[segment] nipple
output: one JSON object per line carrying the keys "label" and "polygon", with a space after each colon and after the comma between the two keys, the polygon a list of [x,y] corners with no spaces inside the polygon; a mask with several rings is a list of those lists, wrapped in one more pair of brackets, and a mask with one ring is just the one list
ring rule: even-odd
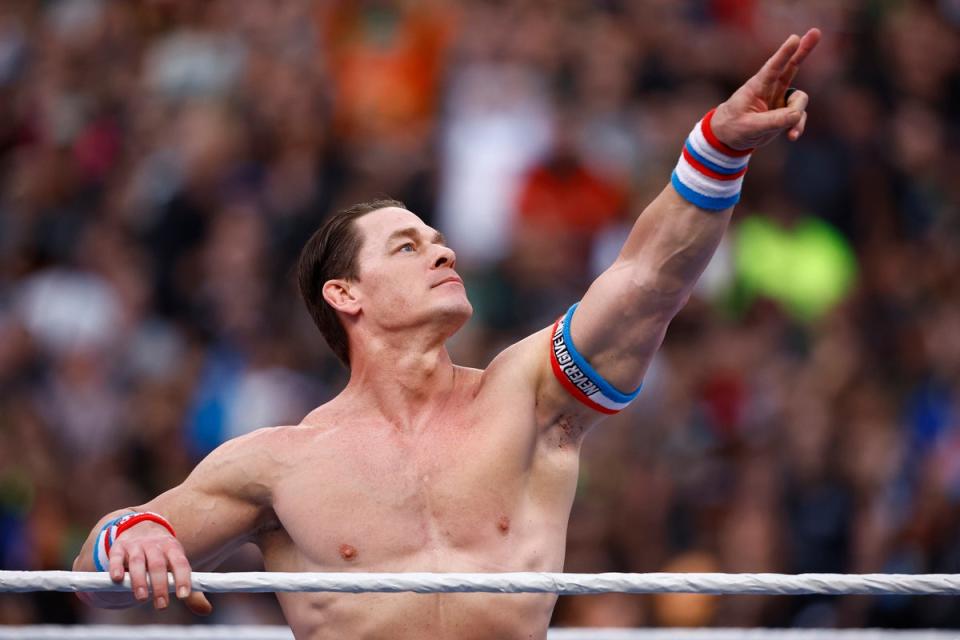
{"label": "nipple", "polygon": [[506,515],[502,515],[497,522],[497,527],[501,534],[505,535],[509,532],[510,526],[510,519]]}
{"label": "nipple", "polygon": [[339,549],[340,556],[345,560],[349,561],[355,559],[357,555],[357,551],[356,548],[348,544],[342,544]]}

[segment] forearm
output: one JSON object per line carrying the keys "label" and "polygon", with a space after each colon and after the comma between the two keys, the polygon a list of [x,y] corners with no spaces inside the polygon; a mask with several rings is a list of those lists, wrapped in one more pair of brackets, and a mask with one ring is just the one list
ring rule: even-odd
{"label": "forearm", "polygon": [[678,195],[669,184],[638,218],[618,258],[610,268],[596,280],[583,297],[571,328],[572,340],[609,383],[622,390],[636,389],[650,360],[662,342],[667,326],[686,302],[696,282],[714,253],[730,220],[732,209],[718,212],[703,210],[689,203]]}
{"label": "forearm", "polygon": [[[738,200],[750,153],[727,147],[715,137],[710,124],[714,112],[710,112],[691,132],[670,183],[638,218],[617,260],[589,289],[582,302],[585,311],[571,328],[572,334],[607,372],[614,384],[635,386],[662,340],[669,322],[686,302],[696,282],[714,253],[730,220],[733,206]],[[624,344],[629,345],[629,355],[624,355]]]}
{"label": "forearm", "polygon": [[[269,450],[271,430],[264,429],[233,440],[219,447],[198,465],[184,482],[142,505],[108,514],[98,522],[85,542],[73,566],[77,571],[108,570],[111,579],[119,583],[125,574],[129,575],[133,592],[78,594],[83,601],[94,606],[109,608],[120,608],[147,601],[152,596],[155,608],[165,609],[171,600],[166,586],[172,572],[176,593],[194,613],[205,615],[212,609],[203,594],[192,591],[190,577],[193,565],[201,567],[220,558],[269,523],[270,487],[267,469],[261,462],[264,451]],[[130,516],[113,521],[118,515],[130,512]],[[154,591],[152,585],[163,586]]]}
{"label": "forearm", "polygon": [[619,258],[634,269],[631,276],[641,278],[671,315],[683,304],[714,252],[729,222],[734,204],[738,202],[752,152],[786,129],[792,140],[798,138],[803,128],[807,95],[795,91],[787,104],[786,90],[798,65],[819,40],[819,31],[811,30],[801,39],[791,36],[765,66],[727,101],[709,112],[694,126],[683,146],[670,184],[639,218]]}
{"label": "forearm", "polygon": [[636,304],[654,304],[672,316],[685,302],[697,280],[709,262],[721,240],[731,218],[732,208],[722,211],[706,211],[684,200],[671,185],[667,185],[638,218],[618,258],[618,268],[625,268],[632,272],[631,282],[635,283],[641,299]]}
{"label": "forearm", "polygon": [[[625,397],[637,388],[674,315],[683,306],[719,244],[739,198],[751,153],[786,131],[788,139],[795,140],[803,133],[808,97],[803,91],[788,91],[799,66],[820,40],[820,31],[811,28],[802,38],[791,35],[763,67],[727,100],[695,124],[683,146],[669,186],[641,213],[615,263],[594,281],[574,311],[569,311],[563,340],[576,347],[579,356],[618,397]],[[557,390],[552,378],[558,367],[543,367],[541,375],[544,390]],[[558,402],[556,411],[566,411],[568,407]],[[581,374],[579,365],[568,367]]]}

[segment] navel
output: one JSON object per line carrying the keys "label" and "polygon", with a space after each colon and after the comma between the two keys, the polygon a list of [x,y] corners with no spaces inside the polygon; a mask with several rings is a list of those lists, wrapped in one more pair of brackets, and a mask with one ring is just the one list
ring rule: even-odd
{"label": "navel", "polygon": [[339,551],[340,556],[345,560],[349,561],[355,559],[357,555],[357,549],[349,544],[344,544],[340,546]]}
{"label": "navel", "polygon": [[502,515],[497,522],[497,527],[501,534],[504,535],[508,534],[510,527],[510,519],[506,515]]}

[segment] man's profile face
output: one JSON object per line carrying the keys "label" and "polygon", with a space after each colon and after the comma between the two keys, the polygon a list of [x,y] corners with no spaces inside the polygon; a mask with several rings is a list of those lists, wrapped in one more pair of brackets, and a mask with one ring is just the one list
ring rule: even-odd
{"label": "man's profile face", "polygon": [[360,296],[362,313],[365,320],[385,329],[407,327],[433,323],[451,336],[471,317],[472,309],[462,282],[454,269],[456,257],[439,232],[425,224],[419,217],[405,209],[390,207],[372,212],[356,220],[356,230],[363,239],[358,259],[359,279],[352,288]]}

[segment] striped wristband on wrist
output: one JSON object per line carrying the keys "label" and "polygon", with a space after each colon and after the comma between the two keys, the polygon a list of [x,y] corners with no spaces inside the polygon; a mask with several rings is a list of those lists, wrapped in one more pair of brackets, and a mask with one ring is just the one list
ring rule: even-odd
{"label": "striped wristband on wrist", "polygon": [[104,524],[99,533],[93,550],[93,557],[95,568],[99,571],[107,571],[109,564],[109,551],[116,540],[122,533],[140,522],[149,521],[159,524],[164,527],[176,538],[176,534],[171,524],[161,515],[151,512],[132,512],[115,518]]}
{"label": "striped wristband on wrist", "polygon": [[671,176],[671,182],[677,192],[687,201],[701,208],[716,211],[727,209],[739,201],[743,179],[753,149],[741,150],[733,149],[716,138],[710,126],[715,109],[707,113],[694,127],[686,141],[677,165]]}

